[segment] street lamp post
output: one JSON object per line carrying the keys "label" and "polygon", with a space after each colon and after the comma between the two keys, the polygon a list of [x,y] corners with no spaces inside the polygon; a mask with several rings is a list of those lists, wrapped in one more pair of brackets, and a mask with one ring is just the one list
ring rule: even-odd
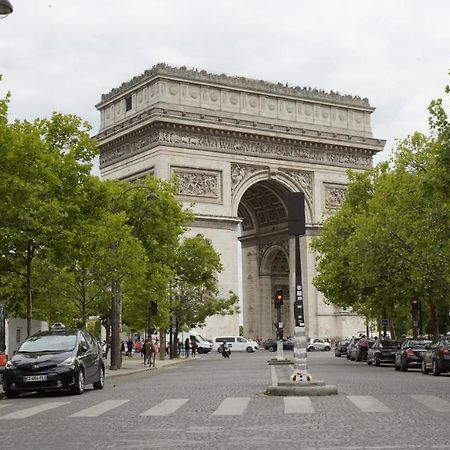
{"label": "street lamp post", "polygon": [[13,12],[13,7],[9,0],[0,0],[0,19],[6,17]]}
{"label": "street lamp post", "polygon": [[[121,317],[121,310],[122,310],[120,290],[120,284],[118,276],[116,267],[113,271],[111,289],[112,296],[111,297],[111,351],[110,370],[116,370],[121,368],[121,344],[120,339]],[[124,195],[132,190],[139,189],[147,189],[149,193],[147,200],[152,201],[158,198],[156,194],[151,189],[151,188],[145,185],[134,185],[113,199],[111,207],[111,212],[114,214],[118,212],[117,203]],[[113,250],[116,250],[117,243],[113,243]]]}

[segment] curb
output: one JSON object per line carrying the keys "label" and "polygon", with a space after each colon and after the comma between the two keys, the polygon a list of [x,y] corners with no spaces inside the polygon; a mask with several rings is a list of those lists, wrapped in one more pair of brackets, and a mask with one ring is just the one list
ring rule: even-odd
{"label": "curb", "polygon": [[265,393],[266,395],[281,396],[322,396],[337,395],[338,393],[337,387],[333,385],[317,386],[289,386],[283,385],[281,386],[270,386],[266,389]]}

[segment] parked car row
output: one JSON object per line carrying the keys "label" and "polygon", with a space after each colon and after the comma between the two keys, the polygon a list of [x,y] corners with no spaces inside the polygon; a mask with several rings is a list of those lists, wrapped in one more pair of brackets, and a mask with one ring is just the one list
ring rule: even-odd
{"label": "parked car row", "polygon": [[338,342],[335,349],[335,356],[340,357],[344,354],[350,361],[366,361],[368,365],[380,366],[386,364],[393,365],[395,370],[405,372],[411,369],[420,369],[423,374],[433,373],[436,377],[442,373],[450,373],[450,334],[438,337],[434,341],[423,338],[407,338],[403,343],[390,339],[368,339],[367,357],[360,344],[361,337],[353,337],[350,339],[344,339]]}
{"label": "parked car row", "polygon": [[[322,339],[316,338],[311,338],[307,340],[307,352],[320,351],[331,351],[331,344],[327,341]],[[273,352],[277,350],[277,339],[269,339],[263,343],[264,348],[268,351]],[[294,350],[294,343],[292,338],[284,338],[283,341],[283,350]]]}

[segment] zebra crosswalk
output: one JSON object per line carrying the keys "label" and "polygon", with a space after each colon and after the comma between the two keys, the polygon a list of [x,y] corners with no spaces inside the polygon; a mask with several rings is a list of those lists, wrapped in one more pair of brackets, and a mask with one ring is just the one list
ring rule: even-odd
{"label": "zebra crosswalk", "polygon": [[[14,402],[0,403],[0,420],[21,420],[57,409],[60,417],[83,418],[90,418],[99,417],[109,412],[116,410],[120,411],[120,407],[125,405],[133,407],[130,399],[113,399],[100,402],[75,412],[71,409],[76,402],[69,401],[49,401],[29,407],[21,408],[23,401],[19,404]],[[317,397],[275,397],[271,399],[274,408],[283,407],[284,414],[307,414],[324,413],[324,401],[318,402]],[[330,397],[336,401],[342,402],[342,407],[356,408],[359,412],[370,414],[390,414],[394,412],[393,406],[386,405],[383,401],[372,396],[352,395]],[[156,403],[142,412],[136,411],[137,415],[144,417],[155,417],[168,416],[190,411],[189,403],[191,400],[187,398],[170,398]],[[257,400],[247,397],[228,397],[219,402],[212,413],[208,412],[213,416],[241,416],[248,413],[252,402]],[[433,411],[440,413],[450,413],[450,402],[442,398],[431,395],[409,395],[405,397],[427,412]],[[64,410],[70,408],[70,413]]]}

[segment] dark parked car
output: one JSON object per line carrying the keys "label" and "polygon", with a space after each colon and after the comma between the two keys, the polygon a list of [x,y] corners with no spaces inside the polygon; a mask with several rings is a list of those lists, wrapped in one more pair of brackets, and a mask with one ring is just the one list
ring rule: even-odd
{"label": "dark parked car", "polygon": [[382,339],[374,342],[372,346],[369,348],[367,356],[367,364],[370,365],[380,366],[383,362],[383,364],[393,364],[395,361],[395,353],[399,345],[397,341],[391,340]]}
{"label": "dark parked car", "polygon": [[420,339],[406,339],[401,346],[396,352],[395,356],[395,360],[394,367],[396,371],[400,371],[405,372],[410,368],[421,368],[422,364],[422,355],[426,352],[426,348],[431,342],[430,340]]}
{"label": "dark parked car", "polygon": [[[270,351],[271,352],[277,351],[277,340],[275,339],[268,339],[268,340],[264,342],[264,347],[265,349]],[[294,348],[294,343],[292,339],[288,338],[283,340],[283,350],[293,350]]]}
{"label": "dark parked car", "polygon": [[431,371],[433,375],[438,376],[444,372],[450,372],[450,336],[448,333],[446,336],[442,336],[435,341],[430,345],[427,346],[427,351],[423,354],[422,365],[422,373],[426,374]]}
{"label": "dark parked car", "polygon": [[350,340],[348,345],[347,348],[347,359],[351,359],[352,351],[353,349],[357,344],[360,339],[360,337],[355,337],[353,336]]}
{"label": "dark parked car", "polygon": [[345,339],[337,342],[335,349],[335,355],[336,357],[340,357],[343,355],[347,355],[347,348],[350,341],[349,339]]}
{"label": "dark parked car", "polygon": [[75,394],[81,394],[84,390],[86,385],[93,384],[94,389],[102,389],[104,385],[104,379],[105,369],[100,348],[96,340],[85,330],[60,329],[36,333],[29,337],[7,363],[5,369],[3,383],[3,388],[7,398],[16,398],[21,392],[38,391],[70,390]]}

